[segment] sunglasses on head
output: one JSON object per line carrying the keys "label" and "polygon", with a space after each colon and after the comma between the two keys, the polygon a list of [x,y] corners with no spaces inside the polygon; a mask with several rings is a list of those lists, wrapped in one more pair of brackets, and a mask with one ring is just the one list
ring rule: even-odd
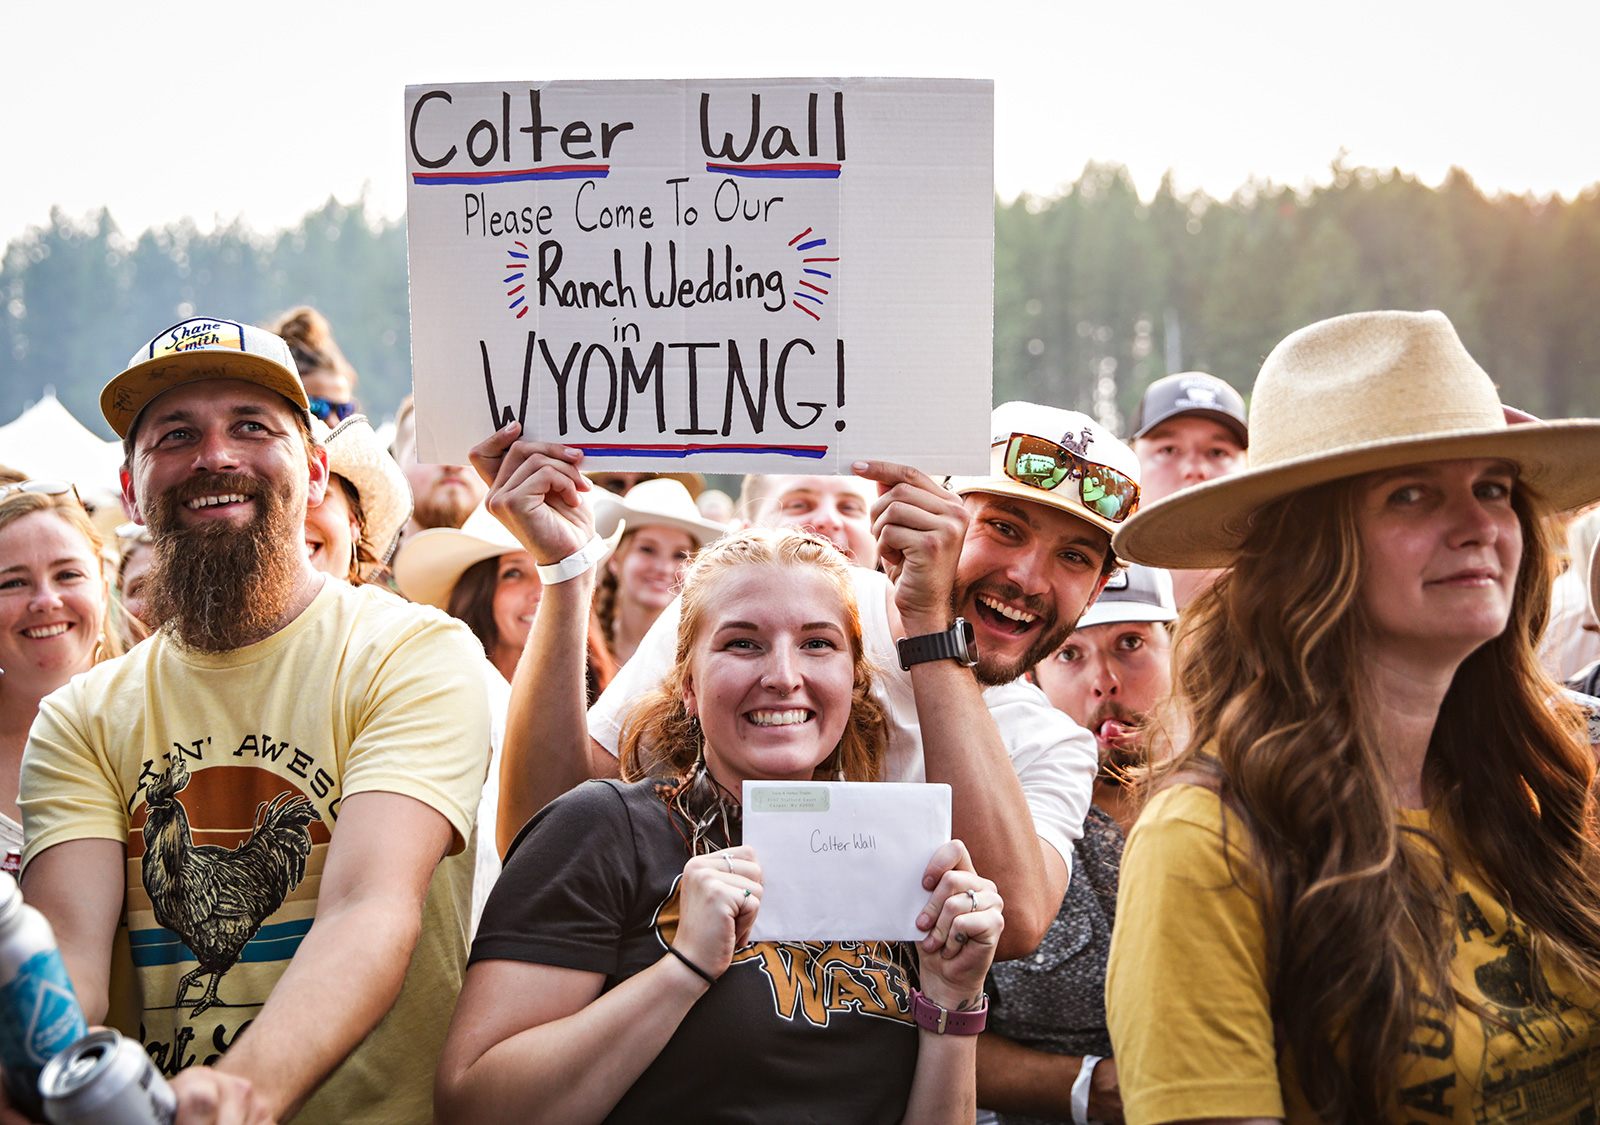
{"label": "sunglasses on head", "polygon": [[74,483],[69,481],[48,479],[30,480],[0,486],[0,501],[14,494],[27,493],[49,496],[53,498],[63,497],[70,493],[80,507],[84,506]]}
{"label": "sunglasses on head", "polygon": [[354,402],[336,404],[318,397],[310,397],[308,408],[313,416],[331,426],[335,425],[356,412],[356,406]]}
{"label": "sunglasses on head", "polygon": [[1083,505],[1112,523],[1120,523],[1137,509],[1140,491],[1138,484],[1128,476],[1107,466],[1090,461],[1057,443],[1034,435],[1013,433],[1005,445],[1004,472],[1013,480],[1044,491],[1054,491],[1069,480],[1075,482]]}

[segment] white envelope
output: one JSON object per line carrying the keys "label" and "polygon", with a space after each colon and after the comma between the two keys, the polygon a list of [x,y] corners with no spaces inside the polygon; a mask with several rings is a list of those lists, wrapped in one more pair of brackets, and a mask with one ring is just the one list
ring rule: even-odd
{"label": "white envelope", "polygon": [[951,838],[951,790],[947,784],[748,781],[743,782],[743,842],[753,849],[763,871],[762,899],[750,941],[918,940],[923,936],[915,920],[930,896],[921,881],[933,853]]}

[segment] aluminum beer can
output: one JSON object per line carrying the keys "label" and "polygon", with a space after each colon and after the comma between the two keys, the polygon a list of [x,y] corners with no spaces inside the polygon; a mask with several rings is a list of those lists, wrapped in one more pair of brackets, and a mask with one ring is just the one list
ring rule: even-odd
{"label": "aluminum beer can", "polygon": [[55,1054],[88,1032],[62,961],[51,926],[41,913],[24,902],[13,878],[0,873],[0,1056],[7,1090],[15,1103],[36,1117],[39,1105],[36,1082],[42,1069]]}
{"label": "aluminum beer can", "polygon": [[176,1112],[177,1098],[140,1044],[105,1028],[88,1034],[68,1047],[49,1062],[38,1079],[46,1118],[54,1125],[172,1125]]}

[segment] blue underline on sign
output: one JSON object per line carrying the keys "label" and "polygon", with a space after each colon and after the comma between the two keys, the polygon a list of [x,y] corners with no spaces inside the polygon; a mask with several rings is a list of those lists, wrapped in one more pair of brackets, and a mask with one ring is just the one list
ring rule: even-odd
{"label": "blue underline on sign", "polygon": [[707,172],[753,178],[838,178],[841,170],[840,164],[802,163],[744,165],[713,163],[706,163]]}
{"label": "blue underline on sign", "polygon": [[581,444],[580,448],[588,455],[601,456],[630,456],[664,458],[683,458],[699,454],[731,453],[736,454],[773,454],[819,460],[827,454],[829,446],[718,445],[700,444],[662,445]]}
{"label": "blue underline on sign", "polygon": [[413,183],[420,185],[467,185],[583,178],[599,179],[608,177],[609,165],[569,165],[508,171],[462,172],[413,172]]}

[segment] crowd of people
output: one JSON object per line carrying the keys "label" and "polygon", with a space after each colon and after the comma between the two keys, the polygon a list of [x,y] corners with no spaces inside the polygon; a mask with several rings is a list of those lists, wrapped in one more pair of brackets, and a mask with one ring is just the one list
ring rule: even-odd
{"label": "crowd of people", "polygon": [[[857,461],[850,476],[747,476],[735,502],[694,475],[614,472],[507,423],[458,467],[420,463],[409,402],[386,449],[354,398],[357,376],[316,310],[297,308],[266,327],[195,317],[150,338],[105,385],[101,410],[123,443],[125,526],[105,534],[67,481],[0,476],[0,845],[28,900],[50,919],[85,1016],[138,1039],[179,1096],[179,1125],[296,1122],[1130,1122],[1582,1122],[1600,1119],[1600,827],[1593,791],[1600,736],[1600,420],[1539,420],[1507,406],[1441,313],[1364,312],[1305,326],[1267,356],[1248,398],[1207,372],[1174,373],[1147,386],[1123,439],[1083,413],[1014,401],[993,409],[988,472],[944,481],[890,461]],[[766,886],[761,855],[742,841],[741,788],[748,781],[944,783],[951,791],[951,839],[927,858],[916,940],[751,941]]]}

